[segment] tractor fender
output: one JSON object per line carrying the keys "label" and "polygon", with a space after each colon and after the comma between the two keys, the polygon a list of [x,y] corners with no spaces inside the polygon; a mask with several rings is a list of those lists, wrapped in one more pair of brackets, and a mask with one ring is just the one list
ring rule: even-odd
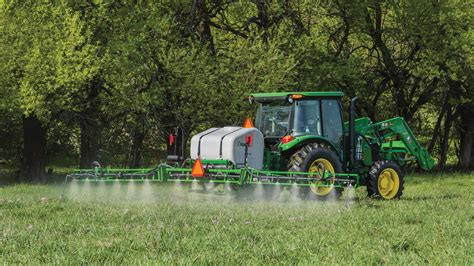
{"label": "tractor fender", "polygon": [[332,142],[325,138],[320,136],[300,136],[295,138],[289,142],[282,144],[279,145],[279,149],[282,154],[291,154],[295,151],[298,150],[304,146],[311,143],[320,143],[325,144],[333,150],[338,156],[339,157],[340,155],[338,150]]}

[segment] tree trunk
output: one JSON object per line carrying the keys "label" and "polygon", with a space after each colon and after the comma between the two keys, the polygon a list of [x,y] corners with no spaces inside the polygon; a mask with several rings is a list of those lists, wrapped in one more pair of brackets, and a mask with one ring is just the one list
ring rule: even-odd
{"label": "tree trunk", "polygon": [[201,37],[202,42],[206,43],[213,54],[215,53],[215,49],[212,35],[210,25],[210,21],[208,9],[206,5],[206,1],[204,0],[197,0],[196,7],[198,21],[197,19],[196,31],[198,32],[200,39]]}
{"label": "tree trunk", "polygon": [[133,136],[131,149],[129,157],[129,168],[136,168],[140,167],[141,161],[141,154],[143,146],[143,143],[145,136],[144,130],[137,128],[134,133]]}
{"label": "tree trunk", "polygon": [[98,160],[99,141],[100,139],[101,133],[100,112],[99,91],[102,85],[101,81],[95,80],[91,82],[91,83],[87,100],[86,107],[80,115],[79,123],[81,136],[80,141],[80,168],[90,168],[92,163],[93,162]]}
{"label": "tree trunk", "polygon": [[[471,146],[471,157],[470,170],[474,170],[474,147]],[[474,144],[474,141],[473,142]]]}
{"label": "tree trunk", "polygon": [[451,106],[449,105],[446,112],[447,112],[444,125],[444,129],[442,142],[440,152],[440,159],[438,164],[438,168],[441,170],[445,169],[448,151],[449,149],[450,131],[453,119],[453,112]]}
{"label": "tree trunk", "polygon": [[263,32],[262,38],[265,43],[268,41],[268,30],[271,24],[270,19],[268,15],[267,6],[265,2],[265,0],[257,0],[256,2],[256,6],[257,8],[259,25]]}
{"label": "tree trunk", "polygon": [[92,119],[88,119],[86,118],[80,121],[81,142],[80,140],[80,168],[91,168],[92,162],[97,161],[98,159],[98,148],[99,144],[100,132],[99,124]]}
{"label": "tree trunk", "polygon": [[404,86],[405,86],[405,76],[403,73],[403,69],[401,69],[396,65],[392,55],[392,53],[383,39],[382,30],[383,13],[379,2],[374,2],[375,16],[373,20],[369,12],[367,12],[366,21],[369,31],[369,33],[375,45],[380,52],[383,65],[384,78],[391,81],[393,89],[393,96],[397,107],[397,111],[399,115],[404,117],[408,122],[411,117],[408,111],[408,105],[406,101]]}
{"label": "tree trunk", "polygon": [[445,114],[446,110],[448,106],[448,97],[445,97],[441,112],[440,113],[437,120],[433,133],[431,140],[428,147],[428,152],[431,154],[433,151],[435,145],[439,137],[441,129],[441,126],[442,120]]}
{"label": "tree trunk", "polygon": [[464,106],[460,108],[460,119],[461,123],[460,128],[460,132],[461,140],[459,168],[462,170],[469,170],[469,168],[474,169],[474,159],[473,155],[474,151],[474,114],[473,107],[466,106],[468,107]]}
{"label": "tree trunk", "polygon": [[20,172],[20,182],[45,182],[46,180],[45,170],[46,156],[46,147],[47,131],[38,118],[34,115],[30,115],[27,117],[23,117],[23,128],[24,140],[23,153],[22,168]]}

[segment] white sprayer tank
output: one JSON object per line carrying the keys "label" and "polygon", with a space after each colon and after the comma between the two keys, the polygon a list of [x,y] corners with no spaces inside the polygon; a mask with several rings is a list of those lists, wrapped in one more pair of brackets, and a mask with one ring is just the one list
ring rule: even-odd
{"label": "white sprayer tank", "polygon": [[228,160],[235,164],[239,168],[245,166],[246,150],[246,139],[251,138],[251,143],[247,149],[247,166],[260,170],[263,166],[264,140],[262,133],[257,128],[229,127],[224,127],[222,128],[212,128],[193,136],[191,140],[191,146],[190,153],[192,159],[201,158],[199,159],[215,160],[217,159]]}

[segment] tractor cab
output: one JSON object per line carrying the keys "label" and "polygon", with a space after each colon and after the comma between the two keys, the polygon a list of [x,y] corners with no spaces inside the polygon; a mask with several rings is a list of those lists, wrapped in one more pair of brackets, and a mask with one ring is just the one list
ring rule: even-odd
{"label": "tractor cab", "polygon": [[344,134],[343,127],[342,113],[340,99],[344,95],[340,92],[304,92],[302,93],[260,93],[251,95],[250,100],[257,103],[258,107],[256,117],[256,127],[261,131],[264,136],[266,146],[269,147],[278,144],[286,144],[296,139],[313,137],[323,139],[336,149],[341,148]]}

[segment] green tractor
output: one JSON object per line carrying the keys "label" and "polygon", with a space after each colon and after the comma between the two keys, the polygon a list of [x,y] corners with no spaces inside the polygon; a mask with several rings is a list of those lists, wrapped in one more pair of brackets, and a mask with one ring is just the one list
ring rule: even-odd
{"label": "green tractor", "polygon": [[346,187],[367,186],[368,196],[387,200],[399,198],[403,194],[404,184],[402,168],[410,162],[416,162],[421,169],[430,170],[435,162],[417,140],[403,118],[399,117],[375,123],[367,117],[355,119],[355,104],[357,97],[350,100],[349,121],[344,123],[341,100],[343,92],[278,92],[276,93],[257,93],[249,95],[249,101],[256,106],[255,128],[249,118],[243,127],[234,127],[212,128],[192,136],[189,158],[184,157],[183,132],[178,126],[170,136],[170,144],[175,152],[167,157],[167,162],[150,169],[116,169],[102,168],[96,161],[91,169],[79,169],[66,177],[66,183],[71,179],[79,181],[147,181],[191,183],[200,183],[205,190],[212,190],[217,187],[240,191],[262,187],[272,191],[277,187],[286,187],[303,199],[319,199],[338,198]]}
{"label": "green tractor", "polygon": [[[399,198],[402,194],[404,186],[402,167],[411,161],[416,161],[422,169],[428,170],[433,167],[433,160],[427,152],[418,142],[403,118],[399,117],[373,124],[368,117],[355,119],[355,102],[357,98],[352,98],[349,113],[349,121],[344,124],[341,100],[343,93],[339,92],[314,92],[284,93],[259,93],[250,95],[250,102],[258,104],[256,127],[263,133],[265,141],[265,169],[298,172],[314,172],[324,170],[334,173],[357,173],[360,178],[360,185],[365,185],[369,196],[391,199]],[[326,198],[332,193],[338,197],[342,191],[342,187],[328,186],[313,186],[304,188],[300,193],[304,198]]]}

